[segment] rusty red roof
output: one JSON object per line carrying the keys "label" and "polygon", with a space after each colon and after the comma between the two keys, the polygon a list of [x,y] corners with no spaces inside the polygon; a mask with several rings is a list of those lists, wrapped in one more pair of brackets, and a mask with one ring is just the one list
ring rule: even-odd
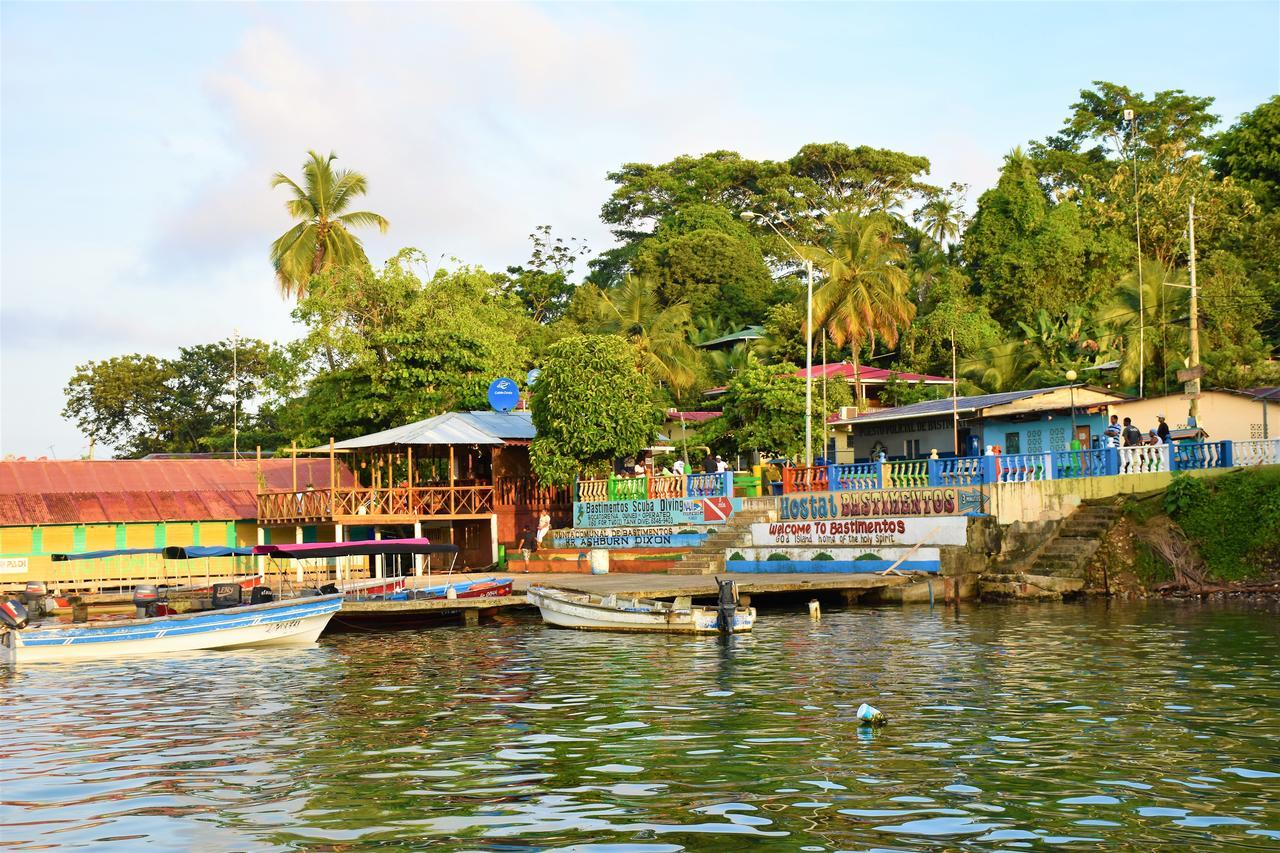
{"label": "rusty red roof", "polygon": [[[34,460],[0,461],[0,525],[75,524],[172,521],[214,521],[253,520],[257,515],[256,496],[259,486],[259,470],[268,489],[292,488],[294,463],[291,459],[252,460],[156,459],[152,460]],[[329,459],[297,459],[297,487],[329,488]],[[349,483],[352,476],[340,467],[340,482]]]}

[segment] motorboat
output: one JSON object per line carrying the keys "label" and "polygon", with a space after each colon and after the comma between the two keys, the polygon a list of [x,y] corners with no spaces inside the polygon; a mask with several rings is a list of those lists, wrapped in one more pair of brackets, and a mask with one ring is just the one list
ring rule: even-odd
{"label": "motorboat", "polygon": [[737,606],[736,583],[717,579],[720,588],[718,605],[713,607],[693,605],[688,598],[678,598],[672,602],[614,595],[602,595],[534,585],[526,591],[529,602],[538,607],[544,622],[553,626],[588,630],[693,634],[742,633],[752,631],[756,616],[755,608]]}

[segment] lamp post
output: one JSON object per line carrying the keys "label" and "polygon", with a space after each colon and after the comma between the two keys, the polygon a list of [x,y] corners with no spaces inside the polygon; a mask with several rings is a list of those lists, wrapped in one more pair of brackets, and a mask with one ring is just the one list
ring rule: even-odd
{"label": "lamp post", "polygon": [[776,227],[773,222],[752,211],[743,211],[740,217],[746,221],[760,220],[768,224],[804,264],[807,281],[806,316],[806,378],[805,409],[805,468],[812,467],[812,337],[813,313],[813,265]]}
{"label": "lamp post", "polygon": [[1071,447],[1071,443],[1077,440],[1077,431],[1074,404],[1074,384],[1077,378],[1077,374],[1075,370],[1071,369],[1066,372],[1065,377],[1069,383],[1069,394],[1071,411],[1072,431],[1072,438],[1068,445],[1069,450]]}

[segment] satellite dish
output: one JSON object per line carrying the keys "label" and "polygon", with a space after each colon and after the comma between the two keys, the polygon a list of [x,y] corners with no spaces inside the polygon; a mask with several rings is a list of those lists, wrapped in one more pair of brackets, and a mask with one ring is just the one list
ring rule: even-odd
{"label": "satellite dish", "polygon": [[536,381],[541,374],[542,370],[535,368],[528,371],[526,375],[526,385],[530,386],[534,385]]}
{"label": "satellite dish", "polygon": [[513,379],[501,377],[492,381],[489,386],[487,395],[491,408],[499,412],[511,412],[518,404],[520,399],[519,388]]}

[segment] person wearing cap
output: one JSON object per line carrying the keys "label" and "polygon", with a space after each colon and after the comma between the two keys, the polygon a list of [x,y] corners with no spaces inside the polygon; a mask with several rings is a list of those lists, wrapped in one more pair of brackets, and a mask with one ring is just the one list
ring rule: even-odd
{"label": "person wearing cap", "polygon": [[1156,430],[1160,443],[1165,444],[1170,443],[1170,430],[1166,422],[1164,414],[1158,414],[1157,417],[1159,423]]}
{"label": "person wearing cap", "polygon": [[716,457],[717,473],[723,473],[728,470],[728,466],[721,456],[717,455]]}

